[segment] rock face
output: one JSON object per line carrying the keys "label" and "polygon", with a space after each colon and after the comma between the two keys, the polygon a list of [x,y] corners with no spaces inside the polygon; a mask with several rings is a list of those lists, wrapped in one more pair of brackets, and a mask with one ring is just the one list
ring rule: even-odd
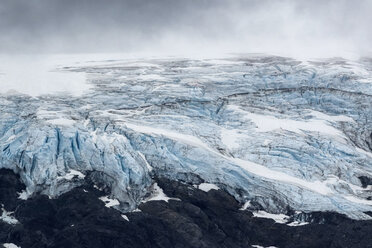
{"label": "rock face", "polygon": [[[371,61],[367,59],[354,62],[338,59],[304,62],[286,58],[261,56],[257,57],[237,57],[220,60],[160,59],[133,61],[115,61],[59,68],[63,70],[85,72],[92,86],[90,90],[81,96],[47,95],[32,97],[25,95],[0,95],[0,167],[10,169],[20,175],[27,188],[28,196],[40,191],[53,198],[83,184],[85,175],[94,170],[93,181],[110,190],[111,197],[120,202],[114,207],[124,212],[136,209],[149,190],[152,175],[195,184],[205,182],[212,183],[234,196],[241,204],[250,202],[252,206],[275,214],[286,213],[288,209],[305,212],[330,211],[341,213],[355,219],[371,219],[367,212],[372,211],[371,187],[365,179],[372,177],[372,88]],[[81,176],[72,179],[76,173]]]}
{"label": "rock face", "polygon": [[292,226],[276,223],[272,219],[254,217],[251,211],[245,210],[240,210],[241,205],[231,196],[222,190],[212,189],[206,192],[199,189],[192,185],[163,178],[155,179],[165,195],[175,199],[157,201],[149,200],[139,205],[140,211],[129,212],[124,215],[118,210],[108,207],[100,198],[110,192],[97,189],[89,174],[82,184],[68,192],[61,195],[55,199],[50,199],[44,195],[37,195],[26,200],[19,199],[16,192],[24,187],[18,177],[9,170],[0,170],[0,192],[8,191],[7,198],[0,201],[8,212],[14,211],[13,217],[17,219],[19,223],[11,225],[0,221],[0,243],[12,243],[20,247],[56,248],[61,247],[91,248],[100,247],[132,247],[164,247],[194,247],[255,247],[253,245],[283,247],[369,247],[372,241],[372,221],[362,221],[352,220],[342,215],[328,212],[306,213],[308,224],[300,226]]}

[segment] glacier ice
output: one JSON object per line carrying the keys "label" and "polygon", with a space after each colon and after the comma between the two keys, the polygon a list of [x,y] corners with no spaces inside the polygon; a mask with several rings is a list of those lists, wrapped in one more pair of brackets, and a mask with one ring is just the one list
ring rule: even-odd
{"label": "glacier ice", "polygon": [[111,198],[118,199],[120,205],[116,207],[124,211],[134,210],[151,189],[153,175],[188,181],[193,184],[209,183],[226,190],[243,204],[249,201],[274,214],[286,213],[288,207],[297,211],[336,211],[357,219],[371,218],[363,212],[372,211],[372,187],[362,187],[359,176],[372,177],[372,60],[349,61],[337,58],[326,60],[300,61],[288,58],[268,56],[237,56],[224,59],[179,59],[171,58],[104,61],[100,63],[65,66],[59,69],[67,73],[85,73],[91,89],[82,95],[52,94],[33,96],[21,94],[0,94],[0,167],[9,168],[20,174],[27,187],[27,194],[41,192],[54,197],[80,184],[85,174],[94,170],[96,180],[102,180],[111,190]]}

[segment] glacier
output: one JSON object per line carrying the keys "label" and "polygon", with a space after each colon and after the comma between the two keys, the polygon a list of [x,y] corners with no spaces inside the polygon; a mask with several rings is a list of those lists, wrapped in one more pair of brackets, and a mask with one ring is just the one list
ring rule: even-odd
{"label": "glacier", "polygon": [[372,211],[372,185],[362,185],[359,177],[372,178],[372,60],[367,58],[354,61],[337,58],[306,61],[274,56],[254,55],[236,55],[223,58],[204,59],[172,58],[116,59],[77,64],[73,63],[55,68],[64,73],[84,73],[89,85],[82,94],[54,93],[35,95],[12,93],[0,93],[0,168],[8,168],[20,175],[29,196],[38,192],[55,197],[81,184],[85,174],[93,171],[95,183],[110,188],[110,198],[120,201],[115,207],[124,212],[133,211],[146,197],[152,186],[152,177],[159,176],[194,184],[209,183],[230,193],[243,205],[248,202],[251,208],[275,214],[286,214],[289,209],[305,212],[318,211],[334,211],[355,219],[371,219],[367,212]]}

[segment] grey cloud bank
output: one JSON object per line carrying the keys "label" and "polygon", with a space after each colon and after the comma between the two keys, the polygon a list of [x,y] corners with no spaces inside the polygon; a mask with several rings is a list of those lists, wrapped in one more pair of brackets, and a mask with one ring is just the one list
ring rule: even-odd
{"label": "grey cloud bank", "polygon": [[64,0],[1,0],[0,5],[0,53],[85,53],[108,52],[143,53],[147,54],[162,53],[168,54],[191,53],[260,52],[294,56],[347,56],[351,55],[366,56],[371,53],[372,30],[369,26],[372,21],[370,13],[372,9],[372,1],[365,0],[357,1],[335,0],[325,1],[261,1],[249,0],[245,1],[201,0],[182,1],[178,0],[140,1]]}

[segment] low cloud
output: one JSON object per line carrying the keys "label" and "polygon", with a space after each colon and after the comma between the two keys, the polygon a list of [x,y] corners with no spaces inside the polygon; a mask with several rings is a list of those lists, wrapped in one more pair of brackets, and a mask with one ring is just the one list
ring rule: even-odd
{"label": "low cloud", "polygon": [[355,1],[339,0],[319,1],[301,1],[287,0],[281,1],[257,0],[190,0],[186,1],[172,0],[147,1],[143,0],[124,1],[114,0],[1,0],[0,5],[0,53],[85,53],[108,52],[126,52],[156,54],[250,52],[260,52],[293,56],[363,56],[371,54],[372,30],[369,26],[372,21],[372,1],[365,0]]}

